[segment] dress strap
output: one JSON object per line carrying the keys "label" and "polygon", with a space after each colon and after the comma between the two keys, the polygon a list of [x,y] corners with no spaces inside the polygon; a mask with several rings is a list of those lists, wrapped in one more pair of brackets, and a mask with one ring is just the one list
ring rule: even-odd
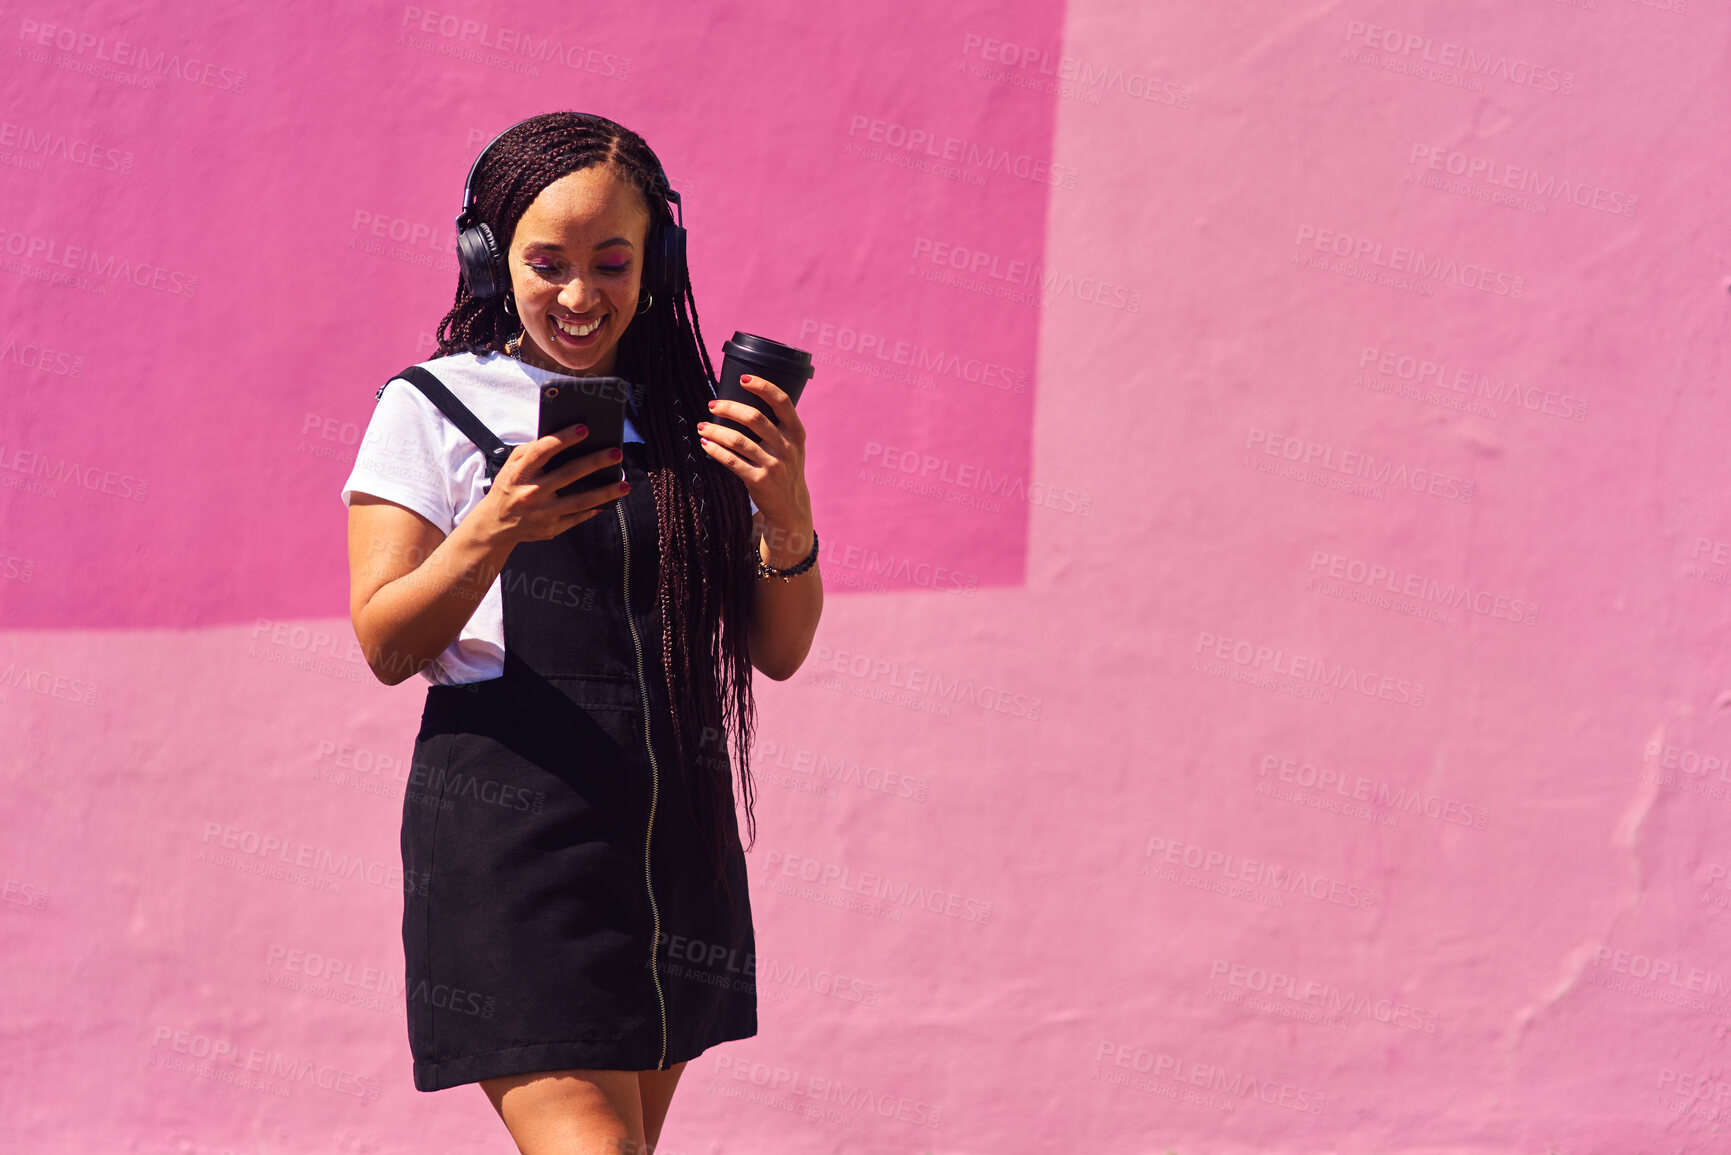
{"label": "dress strap", "polygon": [[[486,464],[486,477],[492,480],[510,454],[512,447],[500,439],[429,370],[419,365],[413,365],[396,374],[392,379],[400,378],[408,381],[422,391],[458,429],[482,450]],[[374,400],[383,395],[382,385]]]}

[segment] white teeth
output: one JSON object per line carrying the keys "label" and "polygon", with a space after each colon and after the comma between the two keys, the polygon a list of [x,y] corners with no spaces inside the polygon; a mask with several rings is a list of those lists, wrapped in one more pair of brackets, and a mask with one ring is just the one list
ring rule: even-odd
{"label": "white teeth", "polygon": [[552,320],[558,328],[567,335],[578,338],[585,337],[594,331],[601,323],[604,318],[599,318],[591,322],[586,326],[581,328],[574,327],[555,315]]}

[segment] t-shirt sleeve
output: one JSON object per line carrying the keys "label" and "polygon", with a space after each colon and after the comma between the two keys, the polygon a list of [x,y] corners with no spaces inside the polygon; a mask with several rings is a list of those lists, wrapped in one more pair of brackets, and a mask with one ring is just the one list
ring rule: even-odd
{"label": "t-shirt sleeve", "polygon": [[356,492],[367,493],[402,505],[424,516],[448,535],[453,528],[456,505],[452,491],[439,411],[411,383],[394,377],[381,392],[357,453],[355,464],[341,492],[346,506]]}

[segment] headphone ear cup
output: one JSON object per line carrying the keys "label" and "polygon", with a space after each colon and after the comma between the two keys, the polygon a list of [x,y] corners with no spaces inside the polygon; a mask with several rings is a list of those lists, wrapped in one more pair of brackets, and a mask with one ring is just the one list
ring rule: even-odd
{"label": "headphone ear cup", "polygon": [[457,241],[459,263],[464,282],[472,296],[485,299],[497,295],[503,287],[499,250],[490,228],[485,222],[465,228],[459,235]]}
{"label": "headphone ear cup", "polygon": [[670,301],[683,297],[687,283],[686,248],[686,229],[667,221],[659,231],[655,248],[656,291],[665,293]]}

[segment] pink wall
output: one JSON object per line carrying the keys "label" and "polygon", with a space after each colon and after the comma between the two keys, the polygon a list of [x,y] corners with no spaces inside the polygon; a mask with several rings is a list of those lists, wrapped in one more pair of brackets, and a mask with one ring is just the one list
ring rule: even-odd
{"label": "pink wall", "polygon": [[[454,283],[449,227],[473,152],[505,123],[553,107],[601,111],[643,132],[684,194],[700,310],[712,352],[737,327],[813,348],[820,368],[803,404],[828,603],[814,653],[793,682],[761,684],[759,840],[751,855],[762,973],[761,1033],[691,1063],[663,1136],[667,1155],[838,1152],[1677,1152],[1714,1150],[1731,1115],[1731,810],[1731,512],[1726,508],[1727,16],[1678,0],[1378,5],[1057,3],[574,7],[476,2],[462,8],[26,4],[0,22],[0,519],[0,689],[5,797],[0,842],[0,1149],[265,1154],[509,1149],[478,1090],[414,1091],[402,1011],[396,823],[423,685],[377,686],[352,646],[340,488],[379,383],[429,350]],[[499,48],[502,28],[566,46],[570,67]],[[248,1063],[306,1073],[257,1085]]]}

